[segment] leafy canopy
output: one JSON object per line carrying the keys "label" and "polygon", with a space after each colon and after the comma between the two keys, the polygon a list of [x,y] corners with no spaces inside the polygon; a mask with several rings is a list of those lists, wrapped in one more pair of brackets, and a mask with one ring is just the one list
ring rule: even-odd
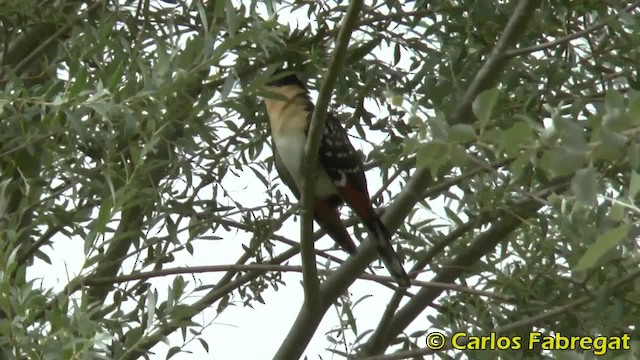
{"label": "leafy canopy", "polygon": [[[215,343],[196,316],[211,307],[219,314],[238,306],[265,303],[264,292],[299,284],[297,232],[289,232],[296,209],[290,194],[275,175],[264,109],[258,101],[271,72],[286,63],[306,75],[314,95],[324,82],[349,3],[246,1],[12,1],[3,1],[0,67],[0,358],[58,359],[77,358],[131,359],[160,350],[157,344],[168,342],[167,358],[184,351],[214,352]],[[337,112],[366,157],[371,194],[384,215],[407,266],[421,282],[410,288],[411,298],[397,291],[386,308],[364,309],[367,295],[388,296],[393,285],[377,262],[363,274],[373,252],[364,251],[343,267],[344,253],[326,251],[332,244],[325,238],[316,244],[323,308],[301,308],[297,322],[282,340],[276,358],[300,358],[330,304],[338,308],[338,321],[327,335],[326,348],[342,355],[371,355],[398,350],[408,357],[430,353],[423,335],[431,331],[524,336],[533,329],[548,334],[607,336],[632,331],[640,318],[638,293],[636,201],[640,186],[640,80],[637,69],[640,40],[638,4],[621,1],[420,1],[409,3],[372,0],[363,4],[342,60],[329,111]],[[538,357],[549,352],[539,349],[438,354],[478,359]],[[370,279],[366,294],[345,291],[357,277]],[[347,221],[357,239],[366,238],[363,228],[353,219]],[[54,272],[64,281],[56,287],[40,280]],[[62,259],[79,264],[63,277]],[[362,327],[362,322],[373,314],[380,323]],[[623,358],[631,353],[609,352],[607,358]]]}

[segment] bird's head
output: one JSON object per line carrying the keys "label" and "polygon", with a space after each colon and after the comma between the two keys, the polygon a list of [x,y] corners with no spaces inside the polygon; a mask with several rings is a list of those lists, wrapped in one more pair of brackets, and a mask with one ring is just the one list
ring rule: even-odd
{"label": "bird's head", "polygon": [[273,73],[271,81],[266,84],[270,87],[279,87],[294,86],[302,89],[307,90],[305,83],[300,79],[294,71],[287,69],[278,69]]}
{"label": "bird's head", "polygon": [[270,117],[277,117],[276,113],[280,115],[285,107],[291,107],[294,103],[293,108],[308,109],[311,103],[308,90],[305,84],[297,75],[294,71],[287,69],[279,69],[274,72],[265,89],[274,96],[267,96],[263,99]]}

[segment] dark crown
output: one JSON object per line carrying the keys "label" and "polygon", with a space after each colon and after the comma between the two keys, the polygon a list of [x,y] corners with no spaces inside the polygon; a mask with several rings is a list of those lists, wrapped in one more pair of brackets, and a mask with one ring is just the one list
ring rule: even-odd
{"label": "dark crown", "polygon": [[[280,86],[295,85],[299,86],[304,89],[306,89],[306,85],[296,74],[296,73],[291,70],[283,69],[279,69],[274,72],[275,73],[271,76],[276,79],[269,82],[268,85],[271,86]],[[286,75],[282,76],[283,73],[289,73]]]}

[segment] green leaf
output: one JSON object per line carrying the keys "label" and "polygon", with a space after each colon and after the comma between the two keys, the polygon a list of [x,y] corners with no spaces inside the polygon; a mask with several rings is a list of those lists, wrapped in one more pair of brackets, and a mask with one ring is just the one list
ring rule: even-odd
{"label": "green leaf", "polygon": [[628,147],[628,160],[630,168],[634,170],[640,170],[640,144],[634,143]]}
{"label": "green leaf", "polygon": [[445,213],[446,213],[448,218],[456,223],[457,224],[455,225],[462,226],[464,223],[456,213],[449,207],[444,207]]}
{"label": "green leaf", "polygon": [[5,106],[10,103],[10,101],[5,99],[0,99],[0,115],[2,115],[5,111]]}
{"label": "green leaf", "polygon": [[625,301],[620,299],[616,299],[612,310],[611,311],[607,320],[607,324],[613,327],[620,325],[620,323],[626,316],[625,305]]}
{"label": "green leaf", "polygon": [[253,29],[246,31],[242,32],[234,36],[230,36],[225,39],[221,44],[214,48],[208,61],[210,63],[215,63],[219,62],[221,58],[225,56],[228,51],[237,47],[243,42],[248,41],[253,41],[261,36],[261,34],[258,29]]}
{"label": "green leaf", "polygon": [[587,205],[593,205],[596,203],[597,197],[598,180],[596,171],[592,167],[583,169],[577,171],[573,179],[573,189],[577,200]]}
{"label": "green leaf", "polygon": [[623,155],[627,139],[625,136],[619,133],[616,133],[604,127],[599,130],[600,141],[593,154],[594,158],[614,161],[619,159]]}
{"label": "green leaf", "polygon": [[476,139],[476,135],[475,131],[473,127],[467,124],[457,124],[450,127],[448,133],[450,141],[458,143],[463,143],[471,141]]}
{"label": "green leaf", "polygon": [[635,198],[635,197],[640,190],[640,174],[638,174],[635,170],[633,171],[632,172],[629,187],[629,198],[631,199]]}
{"label": "green leaf", "polygon": [[615,90],[610,90],[606,92],[605,101],[605,114],[603,117],[603,125],[606,127],[613,127],[620,124],[626,111],[626,109],[624,97],[619,91]]}
{"label": "green leaf", "polygon": [[107,89],[111,92],[116,92],[119,86],[123,83],[122,76],[124,72],[124,61],[120,61],[115,65],[115,69],[111,66],[109,66],[108,70],[113,69],[110,77],[107,82]]}
{"label": "green leaf", "polygon": [[[175,355],[179,352],[181,351],[181,347],[176,346],[172,346],[167,353],[166,358],[164,359],[169,359]],[[183,337],[184,339],[184,336]]]}
{"label": "green leaf", "polygon": [[354,49],[349,49],[349,54],[347,58],[347,63],[353,63],[359,61],[367,55],[375,48],[381,43],[382,37],[375,37],[375,38],[359,46],[352,48]]}
{"label": "green leaf", "polygon": [[625,224],[607,231],[599,236],[594,244],[590,246],[583,256],[580,259],[574,269],[574,271],[578,272],[586,270],[594,266],[601,257],[608,251],[616,247],[627,235],[631,227],[631,224]]}
{"label": "green leaf", "polygon": [[87,235],[84,240],[84,255],[88,255],[91,249],[93,248],[97,234],[96,230],[94,225],[89,231]]}
{"label": "green leaf", "polygon": [[401,57],[401,53],[400,44],[398,43],[397,42],[394,48],[394,65],[397,65],[400,61]]}
{"label": "green leaf", "polygon": [[480,128],[484,128],[487,124],[490,118],[498,98],[499,92],[499,88],[493,88],[484,91],[477,96],[474,101],[472,105],[473,112],[478,119],[480,123]]}
{"label": "green leaf", "polygon": [[586,152],[588,149],[588,144],[585,135],[584,128],[574,120],[570,118],[559,116],[553,116],[553,125],[557,130],[564,145],[578,152]]}
{"label": "green leaf", "polygon": [[510,164],[509,168],[511,172],[511,183],[515,183],[522,179],[529,179],[531,175],[532,166],[531,165],[531,154],[527,153],[522,153]]}
{"label": "green leaf", "polygon": [[[203,2],[196,2],[196,5],[198,12],[200,20],[202,23],[202,28],[206,30],[209,30],[208,20],[207,17],[207,13],[203,5]],[[220,6],[216,6],[216,7],[213,12],[220,11]],[[218,1],[219,4],[222,1]],[[207,32],[209,31],[204,31]]]}
{"label": "green leaf", "polygon": [[165,80],[165,77],[170,70],[171,64],[171,58],[168,53],[167,48],[165,42],[158,39],[156,42],[156,47],[155,52],[157,60],[153,68],[153,75],[154,85],[159,86],[163,84]]}
{"label": "green leaf", "polygon": [[514,155],[519,153],[521,146],[529,143],[532,139],[533,135],[533,131],[530,126],[522,122],[518,122],[513,125],[509,130],[505,131],[502,135],[500,144],[502,149],[509,155]]}
{"label": "green leaf", "polygon": [[228,29],[230,35],[234,37],[238,29],[239,21],[239,15],[237,11],[233,6],[233,2],[230,0],[224,0],[225,8],[225,12]]}
{"label": "green leaf", "polygon": [[356,321],[352,311],[351,306],[350,306],[346,304],[344,305],[343,306],[342,311],[346,316],[347,320],[346,320],[349,326],[353,331],[353,332],[357,334],[357,332],[358,334]]}
{"label": "green leaf", "polygon": [[63,113],[65,119],[70,125],[74,132],[78,135],[78,140],[84,145],[89,137],[87,130],[87,127],[79,117],[77,112],[69,110],[70,109],[65,109]]}
{"label": "green leaf", "polygon": [[185,283],[184,279],[181,275],[177,275],[174,279],[172,286],[174,294],[175,299],[180,299],[182,296],[184,292],[185,287]]}
{"label": "green leaf", "polygon": [[145,330],[141,327],[134,327],[125,334],[124,338],[126,339],[124,344],[128,347],[133,347],[141,338],[143,334],[143,330]]}
{"label": "green leaf", "polygon": [[617,90],[613,89],[614,90],[608,90],[605,97],[605,110],[608,112],[625,112],[624,96]]}
{"label": "green leaf", "polygon": [[68,98],[74,98],[81,92],[79,91],[85,90],[85,86],[87,82],[87,77],[88,73],[85,67],[80,67],[77,74],[75,74],[75,80],[69,91]]}
{"label": "green leaf", "polygon": [[360,303],[369,298],[371,298],[374,296],[370,294],[366,294],[368,295],[364,295],[358,299],[353,303],[352,308],[354,308]]}
{"label": "green leaf", "polygon": [[[272,0],[265,0],[264,2],[266,6],[267,12],[267,13],[270,18],[273,17],[275,10],[274,1]],[[253,8],[253,7],[254,6],[250,7]]]}
{"label": "green leaf", "polygon": [[205,47],[205,40],[203,36],[198,35],[194,35],[187,40],[183,50],[177,56],[175,62],[175,66],[179,69],[188,69],[195,64],[199,63],[203,56],[208,56],[212,48],[210,44]]}
{"label": "green leaf", "polygon": [[123,133],[124,137],[128,140],[132,140],[138,136],[140,131],[138,119],[134,117],[134,115],[128,112],[124,116],[122,121]]}
{"label": "green leaf", "polygon": [[111,214],[112,208],[113,203],[112,198],[105,198],[102,202],[99,211],[96,223],[96,232],[100,234],[104,233],[106,229],[106,225],[111,218]]}
{"label": "green leaf", "polygon": [[249,166],[249,168],[255,175],[263,184],[266,187],[268,187],[269,182],[265,176],[258,170],[253,168],[254,167]]}
{"label": "green leaf", "polygon": [[[19,247],[15,247],[11,252],[8,257],[5,264],[4,270],[8,273],[10,273],[14,271],[16,263],[16,259],[18,255],[20,249]],[[2,277],[1,275],[0,278]]]}
{"label": "green leaf", "polygon": [[403,105],[402,104],[404,100],[402,96],[403,95],[396,94],[390,97],[389,96],[389,101],[392,105],[397,106]]}
{"label": "green leaf", "polygon": [[221,94],[221,100],[225,100],[228,97],[232,90],[236,82],[236,81],[235,77],[231,74],[229,74],[225,80],[225,81],[222,87]]}
{"label": "green leaf", "polygon": [[620,221],[624,219],[625,211],[625,207],[618,202],[614,202],[610,208],[608,215],[607,214],[608,219],[615,221]]}
{"label": "green leaf", "polygon": [[[463,146],[458,144],[456,145],[451,145],[447,147],[447,155],[445,156],[449,161],[451,165],[460,167],[464,167],[469,166],[472,162],[467,153],[467,149]],[[490,166],[487,162],[486,166]]]}
{"label": "green leaf", "polygon": [[418,150],[417,157],[417,167],[427,167],[431,170],[433,174],[437,173],[438,169],[447,162],[447,145],[439,143],[430,142],[422,145]]}
{"label": "green leaf", "polygon": [[638,96],[632,100],[631,101],[627,109],[627,114],[636,125],[640,122],[640,96]]}
{"label": "green leaf", "polygon": [[412,137],[405,137],[403,141],[403,154],[407,155],[411,155],[416,153],[417,152],[420,145],[420,144],[416,138]]}
{"label": "green leaf", "polygon": [[224,14],[226,3],[225,1],[215,1],[214,4],[214,16],[221,19],[224,18]]}
{"label": "green leaf", "polygon": [[166,216],[166,226],[168,234],[168,238],[170,242],[176,244],[176,245],[180,244],[180,242],[177,236],[178,232],[177,225],[170,216]]}
{"label": "green leaf", "polygon": [[587,157],[585,153],[579,153],[566,148],[562,148],[558,149],[553,149],[545,152],[539,164],[544,169],[558,176],[570,175],[580,168],[584,167],[587,162]]}
{"label": "green leaf", "polygon": [[153,322],[155,316],[157,299],[157,291],[153,290],[152,291],[150,287],[147,291],[147,299],[146,303],[147,317],[147,327],[150,328]]}
{"label": "green leaf", "polygon": [[209,346],[207,342],[203,339],[201,338],[197,338],[199,341],[201,345],[208,354],[209,352]]}
{"label": "green leaf", "polygon": [[427,122],[431,130],[431,134],[434,140],[443,140],[441,141],[447,140],[449,127],[444,116],[443,112],[437,112],[435,117],[430,117]]}

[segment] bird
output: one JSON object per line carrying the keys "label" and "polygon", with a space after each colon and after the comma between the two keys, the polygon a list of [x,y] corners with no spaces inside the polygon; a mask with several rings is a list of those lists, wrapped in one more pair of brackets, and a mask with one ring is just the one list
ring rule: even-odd
{"label": "bird", "polygon": [[[410,287],[410,281],[399,256],[394,250],[391,241],[391,235],[375,211],[370,199],[362,159],[351,143],[345,129],[335,115],[328,111],[326,116],[319,149],[314,196],[314,219],[339,246],[350,254],[356,254],[357,248],[340,217],[339,208],[345,203],[352,209],[362,222],[370,236],[374,239],[379,256],[389,272],[401,288]],[[281,179],[290,189],[296,198],[300,201],[303,175],[302,164],[306,142],[312,115],[315,107],[310,97],[306,84],[292,70],[278,69],[274,73],[264,89],[279,96],[276,98],[264,98],[271,133],[275,167]]]}

